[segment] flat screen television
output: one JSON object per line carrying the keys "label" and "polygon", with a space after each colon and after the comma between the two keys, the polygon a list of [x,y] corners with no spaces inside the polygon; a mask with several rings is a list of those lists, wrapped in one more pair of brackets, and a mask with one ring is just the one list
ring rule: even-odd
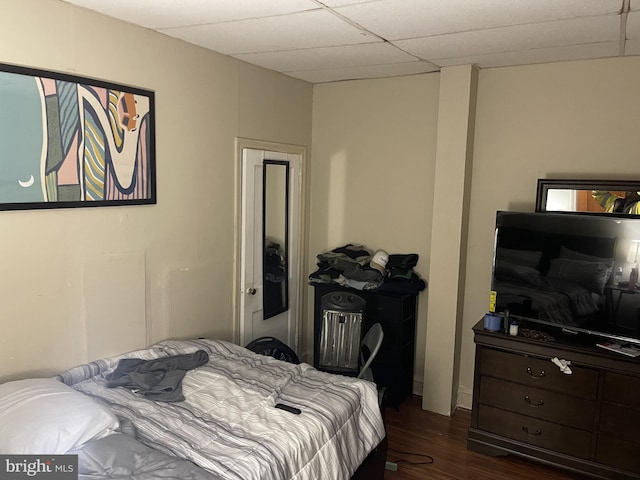
{"label": "flat screen television", "polygon": [[[499,314],[508,310],[510,317],[528,324],[542,325],[573,334],[596,336],[596,340],[609,339],[616,342],[640,344],[640,289],[629,288],[630,272],[640,259],[640,218],[562,213],[540,213],[497,211],[496,221],[491,289],[495,292],[495,309]],[[622,277],[615,274],[622,268]]]}

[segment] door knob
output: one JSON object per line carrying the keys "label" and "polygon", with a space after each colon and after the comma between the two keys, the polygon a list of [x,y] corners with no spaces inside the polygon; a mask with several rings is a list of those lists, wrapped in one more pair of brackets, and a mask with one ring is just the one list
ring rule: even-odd
{"label": "door knob", "polygon": [[254,288],[250,288],[246,291],[251,295],[255,295],[256,293],[256,289]]}

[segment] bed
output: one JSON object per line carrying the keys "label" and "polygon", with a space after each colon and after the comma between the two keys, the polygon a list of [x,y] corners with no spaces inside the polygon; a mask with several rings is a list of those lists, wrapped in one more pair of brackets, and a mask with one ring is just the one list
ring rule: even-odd
{"label": "bed", "polygon": [[[222,480],[281,479],[304,480],[318,479],[383,478],[385,433],[375,385],[362,380],[321,372],[304,363],[297,365],[254,353],[240,346],[224,341],[200,339],[164,341],[144,349],[96,361],[70,369],[51,379],[29,379],[0,385],[0,413],[0,449],[1,453],[78,454],[79,479],[129,478],[139,480],[168,478]],[[179,381],[151,388],[134,388],[130,385],[117,386],[124,365],[138,365],[196,358],[200,361],[192,368],[184,369]],[[25,434],[25,418],[29,418],[35,432]],[[42,430],[47,426],[55,438],[47,439]],[[20,431],[20,440],[7,440],[13,436],[11,430]],[[288,409],[274,408],[280,403]],[[292,413],[290,407],[301,413]]]}

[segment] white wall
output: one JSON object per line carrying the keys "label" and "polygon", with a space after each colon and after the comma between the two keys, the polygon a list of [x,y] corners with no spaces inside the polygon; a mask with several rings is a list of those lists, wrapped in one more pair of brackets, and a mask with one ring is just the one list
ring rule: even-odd
{"label": "white wall", "polygon": [[0,256],[0,380],[33,375],[47,375],[93,358],[140,347],[167,337],[208,336],[232,340],[234,332],[234,290],[238,169],[235,159],[235,136],[310,146],[312,85],[269,71],[55,0],[3,0],[0,21],[0,62],[68,73],[155,90],[158,205],[0,212],[1,251]]}

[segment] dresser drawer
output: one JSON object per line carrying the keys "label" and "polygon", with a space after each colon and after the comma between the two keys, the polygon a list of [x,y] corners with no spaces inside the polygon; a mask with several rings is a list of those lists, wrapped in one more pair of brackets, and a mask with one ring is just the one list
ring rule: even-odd
{"label": "dresser drawer", "polygon": [[640,377],[636,377],[614,373],[606,372],[605,375],[603,398],[605,401],[640,409]]}
{"label": "dresser drawer", "polygon": [[478,428],[485,431],[532,445],[581,458],[588,458],[589,454],[592,436],[589,432],[533,418],[484,405],[479,405],[478,412]]}
{"label": "dresser drawer", "polygon": [[415,337],[415,332],[416,328],[415,321],[415,317],[413,316],[407,319],[402,323],[401,330],[402,330],[401,345],[407,345],[408,343],[412,343],[412,341]]}
{"label": "dresser drawer", "polygon": [[619,438],[603,434],[598,436],[598,444],[596,452],[596,462],[601,463],[606,465],[640,474],[640,448],[637,444],[633,444]]}
{"label": "dresser drawer", "polygon": [[553,392],[524,385],[517,384],[490,377],[482,377],[480,384],[480,403],[521,414],[585,430],[592,430],[596,411],[596,402]]}
{"label": "dresser drawer", "polygon": [[640,410],[632,409],[604,403],[602,406],[600,421],[599,432],[614,436],[619,439],[628,442],[636,444],[636,450],[640,455],[640,438],[638,434],[640,431]]}
{"label": "dresser drawer", "polygon": [[573,396],[589,399],[595,399],[597,394],[598,378],[598,371],[571,365],[572,374],[568,375],[561,372],[557,366],[551,362],[551,359],[542,359],[528,356],[513,354],[487,348],[483,348],[481,352],[481,361],[480,374],[487,376],[491,376],[526,385],[551,390]]}
{"label": "dresser drawer", "polygon": [[370,313],[375,320],[382,323],[400,323],[412,316],[415,316],[416,310],[416,298],[412,296],[400,296],[400,297],[384,295],[379,295],[368,299],[367,313]]}

